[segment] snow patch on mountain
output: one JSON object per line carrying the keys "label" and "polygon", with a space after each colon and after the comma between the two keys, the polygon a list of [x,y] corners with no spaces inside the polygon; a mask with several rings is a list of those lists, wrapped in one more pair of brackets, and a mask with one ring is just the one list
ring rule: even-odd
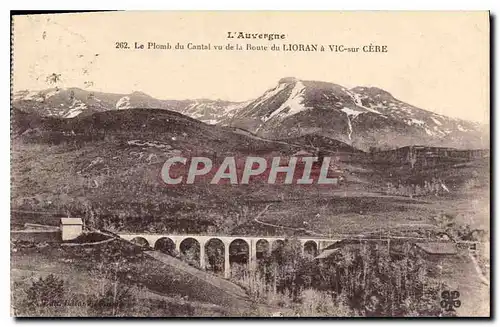
{"label": "snow patch on mountain", "polygon": [[66,118],[72,118],[78,116],[81,112],[82,114],[82,110],[78,109],[72,109],[63,117]]}
{"label": "snow patch on mountain", "polygon": [[194,109],[199,106],[200,103],[196,100],[195,101],[195,102],[187,107],[185,110],[187,112],[192,111],[190,110]]}
{"label": "snow patch on mountain", "polygon": [[72,118],[77,116],[82,113],[86,108],[87,110],[87,105],[81,101],[75,98],[69,108],[70,109],[64,116],[64,118]]}
{"label": "snow patch on mountain", "polygon": [[128,96],[124,96],[117,101],[116,105],[116,109],[121,110],[125,109],[129,109],[131,108],[130,101],[130,97]]}
{"label": "snow patch on mountain", "polygon": [[185,108],[176,111],[195,119],[196,119],[208,124],[215,124],[222,123],[233,117],[234,115],[238,113],[240,109],[246,108],[253,100],[239,103],[235,103],[219,100],[193,100],[188,103]]}
{"label": "snow patch on mountain", "polygon": [[354,116],[354,118],[358,116],[358,115],[362,113],[361,111],[358,111],[345,107],[340,110],[344,112],[344,114],[345,112],[347,116]]}
{"label": "snow patch on mountain", "polygon": [[255,108],[269,99],[273,97],[283,90],[284,90],[287,85],[286,83],[281,83],[273,89],[266,91],[263,96],[259,99],[259,101],[255,103],[252,107]]}
{"label": "snow patch on mountain", "polygon": [[29,100],[28,96],[29,97],[32,97],[34,92],[27,90],[21,90],[23,91],[18,91],[13,94],[13,97],[12,97],[14,101],[19,100]]}
{"label": "snow patch on mountain", "polygon": [[[378,111],[376,110],[371,107],[364,106],[362,102],[362,95],[357,93],[352,92],[349,90],[343,88],[342,90],[347,94],[349,95],[356,105],[357,106],[367,110],[368,111],[381,115],[383,115]],[[360,90],[363,90],[363,88],[360,88]]]}
{"label": "snow patch on mountain", "polygon": [[44,100],[44,99],[39,92],[29,92],[28,94],[23,97],[22,96],[22,100],[33,100],[38,101],[40,102]]}
{"label": "snow patch on mountain", "polygon": [[348,127],[348,136],[349,140],[352,140],[352,136],[353,130],[351,121],[349,115],[347,115]]}
{"label": "snow patch on mountain", "polygon": [[281,118],[292,116],[296,114],[305,110],[309,109],[302,104],[304,99],[304,93],[305,87],[303,83],[299,81],[296,81],[294,87],[291,92],[289,97],[278,109],[271,113],[268,117],[264,117],[264,122],[265,122],[277,116]]}
{"label": "snow patch on mountain", "polygon": [[433,122],[437,125],[442,126],[442,123],[440,121],[433,117],[430,117]]}
{"label": "snow patch on mountain", "polygon": [[348,136],[349,140],[352,140],[353,126],[352,128],[351,115],[353,120],[360,114],[363,112],[358,111],[345,107],[340,110],[345,113],[346,113],[348,126]]}
{"label": "snow patch on mountain", "polygon": [[421,126],[425,125],[425,122],[421,120],[413,118],[412,117],[410,121],[408,121],[408,125],[417,125]]}
{"label": "snow patch on mountain", "polygon": [[205,120],[199,120],[202,121],[202,122],[210,125],[214,125],[218,123],[218,120],[216,119],[207,119]]}
{"label": "snow patch on mountain", "polygon": [[48,89],[50,90],[42,91],[28,91],[30,90],[20,91],[16,92],[13,97],[14,100],[19,100],[32,101],[43,102],[53,96],[61,92],[64,89]]}

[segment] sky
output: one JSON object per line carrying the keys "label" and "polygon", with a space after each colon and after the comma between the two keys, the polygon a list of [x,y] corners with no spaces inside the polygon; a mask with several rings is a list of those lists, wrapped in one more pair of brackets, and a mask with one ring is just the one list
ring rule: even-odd
{"label": "sky", "polygon": [[[410,104],[445,115],[489,124],[489,19],[486,12],[202,12],[109,12],[95,13],[19,16],[14,17],[13,36],[13,90],[38,90],[52,87],[46,77],[53,73],[60,74],[59,87],[79,87],[91,90],[118,93],[141,91],[160,99],[190,99],[201,98],[243,101],[255,98],[276,85],[279,79],[291,76],[301,79],[331,82],[348,87],[361,86],[376,86],[389,92],[395,97]],[[213,45],[227,45],[228,43],[245,45],[298,44],[334,44],[355,47],[372,44],[387,45],[388,53],[352,53],[213,50]],[[128,42],[129,47],[150,42],[161,44],[212,44],[212,50],[151,50],[117,49],[116,42]],[[285,39],[271,42],[264,40],[227,40],[227,31],[237,32],[285,34]]]}

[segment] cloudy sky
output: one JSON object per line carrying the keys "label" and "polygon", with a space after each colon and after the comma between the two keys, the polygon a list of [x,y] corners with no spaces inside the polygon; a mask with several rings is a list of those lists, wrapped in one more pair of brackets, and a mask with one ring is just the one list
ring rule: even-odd
{"label": "cloudy sky", "polygon": [[[204,98],[243,101],[258,97],[283,77],[292,76],[302,79],[327,81],[350,87],[359,86],[376,86],[386,90],[402,101],[442,114],[485,123],[489,122],[489,28],[487,12],[415,13],[396,12],[390,13],[317,12],[301,13],[256,12],[250,13],[115,12],[99,13],[20,16],[14,18],[14,50],[13,85],[15,90],[37,90],[51,87],[45,78],[52,73],[61,74],[60,87],[78,87],[107,92],[126,93],[142,91],[160,99],[181,99]],[[116,42],[140,43],[155,42],[159,44],[225,44],[230,43],[268,45],[274,42],[259,40],[227,40],[227,31],[239,31],[257,33],[285,33],[286,39],[274,43],[334,44],[349,46],[360,46],[372,44],[388,45],[389,53],[384,53],[281,52],[158,50],[116,49]]]}

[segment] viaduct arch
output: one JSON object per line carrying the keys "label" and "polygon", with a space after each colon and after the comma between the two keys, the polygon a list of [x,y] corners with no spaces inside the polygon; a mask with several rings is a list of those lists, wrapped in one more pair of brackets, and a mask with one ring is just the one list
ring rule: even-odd
{"label": "viaduct arch", "polygon": [[[174,248],[178,253],[182,253],[182,248],[188,240],[194,240],[198,245],[198,255],[196,258],[199,262],[199,266],[202,270],[206,268],[206,247],[209,243],[216,242],[221,242],[223,246],[224,258],[224,277],[229,278],[231,273],[230,264],[230,252],[231,244],[235,241],[240,240],[246,243],[248,247],[248,263],[250,270],[254,270],[257,265],[257,259],[266,251],[269,253],[277,247],[283,245],[286,237],[250,236],[229,236],[207,235],[184,235],[139,233],[137,234],[119,234],[120,237],[126,240],[134,242],[141,246],[154,248],[155,250],[164,249],[170,249]],[[302,250],[304,254],[315,255],[321,253],[324,248],[339,241],[338,239],[311,237],[297,238],[301,245]]]}

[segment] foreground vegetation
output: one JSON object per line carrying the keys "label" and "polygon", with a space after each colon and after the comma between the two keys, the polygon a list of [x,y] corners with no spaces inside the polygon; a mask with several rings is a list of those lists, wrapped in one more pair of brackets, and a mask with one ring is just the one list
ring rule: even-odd
{"label": "foreground vegetation", "polygon": [[[185,316],[269,316],[278,312],[287,316],[440,316],[444,313],[439,306],[439,294],[450,287],[436,277],[430,262],[414,251],[409,243],[392,244],[368,243],[348,243],[338,248],[328,259],[316,260],[307,254],[302,256],[299,242],[290,239],[281,247],[259,260],[258,269],[255,274],[250,274],[245,266],[233,266],[233,279],[247,290],[249,298],[246,303],[232,298],[222,291],[183,275],[169,267],[144,257],[139,247],[116,241],[94,247],[63,249],[54,245],[35,248],[20,244],[15,246],[13,265],[13,308],[16,316]],[[17,271],[33,271],[29,265],[37,267],[39,273],[19,276]],[[208,302],[225,303],[226,309]],[[52,267],[49,261],[58,258]],[[229,309],[233,305],[238,306],[238,310]]]}
{"label": "foreground vegetation", "polygon": [[12,246],[11,272],[12,306],[14,315],[19,316],[140,316],[144,317],[159,316],[221,316],[238,314],[234,306],[243,306],[239,301],[224,291],[191,275],[155,260],[143,253],[139,247],[117,239],[110,242],[93,246],[60,246],[56,244],[36,244],[24,242],[14,242]]}
{"label": "foreground vegetation", "polygon": [[439,304],[440,292],[448,287],[433,275],[430,263],[412,249],[409,243],[393,244],[390,249],[386,244],[365,243],[347,244],[337,249],[336,253],[326,259],[318,261],[309,256],[300,256],[300,242],[288,241],[282,249],[263,259],[256,275],[244,274],[238,275],[239,283],[245,285],[253,299],[274,306],[280,306],[287,312],[297,316],[379,316],[442,316],[443,312]]}

